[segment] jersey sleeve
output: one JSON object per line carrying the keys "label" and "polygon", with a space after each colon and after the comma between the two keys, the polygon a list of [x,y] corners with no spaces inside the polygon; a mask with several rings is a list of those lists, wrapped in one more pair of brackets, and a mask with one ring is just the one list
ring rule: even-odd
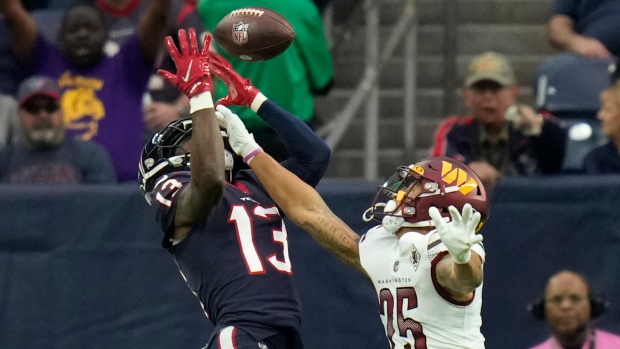
{"label": "jersey sleeve", "polygon": [[329,164],[331,153],[329,146],[307,125],[294,115],[285,110],[272,101],[268,100],[257,110],[259,116],[276,132],[283,143],[290,157],[281,163],[282,165],[296,175],[302,180],[313,187],[317,185],[321,179]]}
{"label": "jersey sleeve", "polygon": [[174,219],[176,211],[176,201],[181,191],[190,181],[191,176],[189,172],[173,172],[173,173],[163,176],[158,180],[152,193],[152,200],[153,204],[156,208],[156,220],[164,234],[162,245],[166,248],[172,246],[172,238],[174,234]]}

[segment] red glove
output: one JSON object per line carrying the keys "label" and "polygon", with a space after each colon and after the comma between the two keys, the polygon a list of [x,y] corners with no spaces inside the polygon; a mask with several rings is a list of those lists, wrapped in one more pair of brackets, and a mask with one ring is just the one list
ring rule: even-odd
{"label": "red glove", "polygon": [[179,89],[190,99],[195,96],[203,92],[210,92],[212,80],[210,73],[208,53],[211,40],[211,34],[206,34],[201,52],[199,53],[195,29],[189,28],[189,43],[184,29],[178,30],[178,35],[181,53],[177,49],[172,38],[168,35],[165,39],[165,43],[170,54],[177,68],[177,74],[175,75],[167,71],[159,69],[157,73]]}
{"label": "red glove", "polygon": [[225,106],[232,105],[251,107],[251,105],[257,95],[261,92],[252,85],[250,79],[245,79],[235,72],[230,63],[223,57],[214,52],[209,52],[209,62],[212,72],[226,84],[228,88],[228,95],[218,100],[216,104]]}

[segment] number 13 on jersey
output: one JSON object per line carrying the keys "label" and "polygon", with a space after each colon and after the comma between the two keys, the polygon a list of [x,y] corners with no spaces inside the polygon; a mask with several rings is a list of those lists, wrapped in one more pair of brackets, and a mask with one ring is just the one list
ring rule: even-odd
{"label": "number 13 on jersey", "polygon": [[264,258],[280,272],[291,273],[291,265],[289,257],[286,227],[280,217],[277,207],[265,208],[261,206],[256,206],[253,210],[253,218],[244,206],[240,205],[232,206],[229,218],[229,222],[234,222],[241,251],[250,274],[260,274],[266,272],[261,258],[258,253],[254,240],[254,228],[253,219],[276,219],[281,221],[281,225],[280,229],[273,229],[272,234],[273,242],[282,245],[282,253],[284,257],[283,261],[278,259],[275,253]]}

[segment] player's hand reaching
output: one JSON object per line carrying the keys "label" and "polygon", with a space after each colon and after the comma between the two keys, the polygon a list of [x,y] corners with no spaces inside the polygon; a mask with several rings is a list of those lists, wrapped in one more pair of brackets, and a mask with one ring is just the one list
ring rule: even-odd
{"label": "player's hand reaching", "polygon": [[264,150],[255,142],[253,135],[249,133],[240,118],[223,105],[218,105],[216,108],[216,116],[219,125],[227,130],[230,145],[234,152],[238,155],[242,157],[244,162],[249,163],[256,154]]}
{"label": "player's hand reaching", "polygon": [[187,36],[185,29],[180,29],[178,33],[180,53],[173,40],[169,35],[164,39],[169,53],[175,64],[177,69],[176,75],[164,70],[157,70],[159,74],[184,93],[187,97],[191,98],[203,92],[209,92],[211,87],[212,80],[210,72],[208,55],[211,38],[210,34],[206,34],[203,44],[202,51],[199,51],[196,37],[196,33],[194,29],[190,28]]}
{"label": "player's hand reaching", "polygon": [[226,106],[233,105],[249,107],[256,112],[260,106],[266,99],[258,89],[252,85],[250,79],[245,79],[235,72],[230,63],[222,56],[214,52],[209,52],[209,63],[213,74],[222,80],[228,88],[228,95],[218,100],[216,104]]}
{"label": "player's hand reaching", "polygon": [[473,212],[473,207],[469,204],[465,204],[463,208],[463,212],[462,216],[454,206],[449,206],[449,211],[452,218],[450,222],[445,222],[439,211],[436,207],[429,208],[429,214],[435,225],[442,241],[447,248],[455,263],[460,264],[468,263],[471,257],[471,248],[477,243],[481,242],[483,239],[482,235],[476,235],[475,230],[480,220],[481,216],[479,212]]}

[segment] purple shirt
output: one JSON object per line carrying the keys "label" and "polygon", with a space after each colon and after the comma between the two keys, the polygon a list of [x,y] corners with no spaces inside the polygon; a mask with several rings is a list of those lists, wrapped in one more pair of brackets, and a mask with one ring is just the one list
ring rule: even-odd
{"label": "purple shirt", "polygon": [[136,166],[142,149],[144,130],[141,107],[142,97],[147,85],[150,75],[154,69],[152,65],[146,61],[140,47],[137,36],[133,36],[123,44],[118,54],[112,57],[104,56],[98,65],[89,69],[79,69],[72,67],[55,45],[39,34],[34,57],[34,73],[57,78],[59,86],[63,89],[62,102],[67,133],[83,140],[92,140],[102,145],[108,150],[120,181],[137,180]]}
{"label": "purple shirt", "polygon": [[[620,348],[620,336],[615,335],[601,330],[595,330],[595,344],[594,348],[599,349],[616,349]],[[553,336],[546,341],[530,349],[551,349],[562,348]],[[582,347],[582,349],[586,349],[590,348],[590,341],[586,341]]]}

